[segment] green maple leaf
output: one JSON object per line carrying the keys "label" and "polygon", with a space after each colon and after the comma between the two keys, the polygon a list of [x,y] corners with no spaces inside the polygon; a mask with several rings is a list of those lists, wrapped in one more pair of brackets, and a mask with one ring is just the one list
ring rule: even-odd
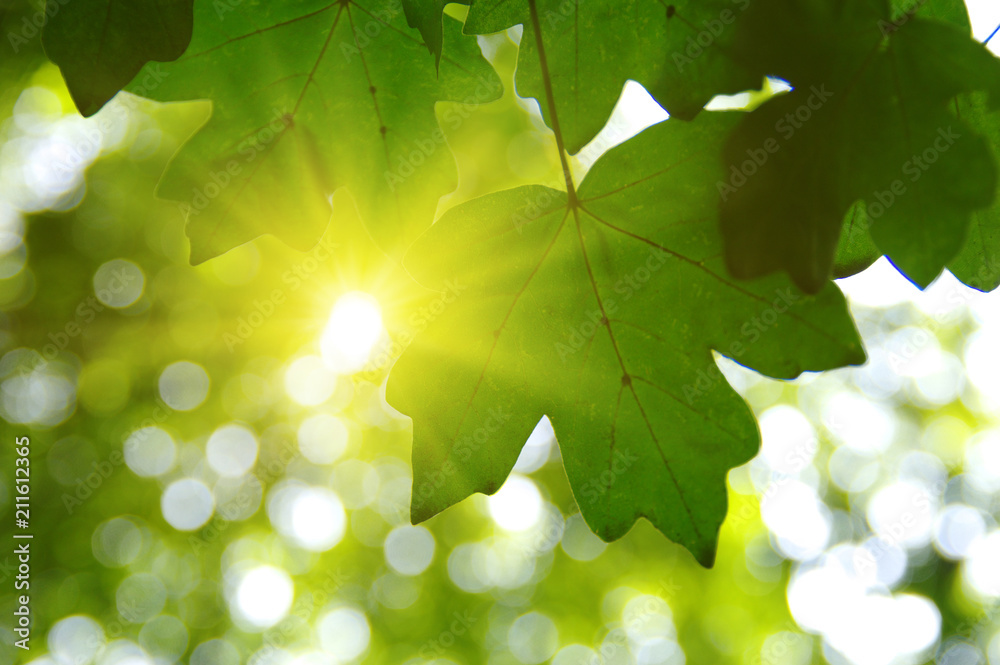
{"label": "green maple leaf", "polygon": [[[973,211],[971,224],[960,251],[946,265],[956,277],[966,284],[982,291],[990,291],[1000,285],[1000,197],[995,197],[990,207]],[[865,213],[864,206],[859,206],[846,222],[837,251],[834,269],[835,276],[848,276],[863,270],[882,254],[868,232],[874,221]],[[1000,164],[1000,111],[990,109],[987,93],[975,92],[957,96],[950,106],[955,115],[987,141],[995,162]],[[940,2],[920,4],[916,15],[948,22],[971,35],[971,28],[964,2]],[[895,22],[901,26],[910,18],[905,11],[898,12]]]}
{"label": "green maple leaf", "polygon": [[722,173],[717,157],[723,136],[734,126],[737,114],[706,113],[689,123],[668,120],[647,130],[598,159],[577,193],[532,185],[485,196],[452,209],[416,242],[404,261],[416,279],[431,288],[459,293],[409,346],[390,372],[386,398],[414,421],[412,520],[422,521],[475,492],[494,493],[502,484],[539,417],[548,415],[557,435],[569,481],[586,522],[606,541],[622,536],[642,516],[708,566],[714,562],[717,534],[726,512],[726,473],[756,454],[759,436],[751,411],[716,369],[713,349],[774,377],[792,378],[802,372],[861,363],[865,356],[841,294],[831,282],[817,296],[805,296],[779,274],[749,283],[734,282],[725,273],[717,227],[715,180]]}
{"label": "green maple leaf", "polygon": [[744,25],[751,34],[767,24],[775,35],[754,54],[768,71],[788,79],[797,89],[773,99],[749,115],[731,137],[723,153],[729,172],[719,183],[722,231],[726,241],[727,265],[736,277],[754,277],[784,268],[804,290],[819,290],[829,277],[845,215],[860,200],[864,202],[865,226],[876,246],[916,283],[926,286],[961,249],[973,213],[992,204],[996,189],[997,167],[986,141],[948,109],[956,95],[971,90],[995,88],[1000,81],[1000,63],[957,27],[915,16],[891,24],[887,9],[859,1],[835,6],[803,1],[795,3],[759,3],[749,10]]}
{"label": "green maple leaf", "polygon": [[[524,25],[516,79],[518,94],[543,100],[547,83],[551,85],[559,110],[560,129],[567,149],[575,154],[604,127],[628,79],[640,82],[667,111],[679,118],[693,118],[713,96],[759,87],[763,73],[748,68],[730,52],[729,44],[749,0],[668,1],[633,0],[611,3],[538,0],[533,21],[528,0],[474,0],[465,25],[466,33],[481,34],[496,32],[520,23]],[[549,76],[544,76],[538,55],[539,39],[544,45]],[[551,128],[552,119],[543,103],[543,115]]]}
{"label": "green maple leaf", "polygon": [[[341,186],[349,189],[374,239],[389,252],[399,256],[412,239],[430,223],[439,197],[456,186],[455,164],[435,115],[435,103],[448,100],[471,104],[493,101],[502,91],[497,77],[472,40],[462,36],[460,23],[447,17],[443,39],[449,45],[438,72],[418,34],[407,26],[399,0],[309,0],[241,6],[204,0],[197,5],[194,35],[185,56],[158,69],[158,83],[140,92],[161,102],[208,98],[214,104],[210,120],[179,150],[161,181],[157,194],[178,201],[187,214],[192,262],[198,263],[265,233],[274,233],[294,247],[309,248],[318,240],[330,217],[330,195]],[[443,110],[447,122],[462,122],[461,108]]]}
{"label": "green maple leaf", "polygon": [[50,17],[43,32],[44,48],[50,59],[60,67],[72,97],[84,117],[95,113],[139,72],[149,61],[170,61],[180,57],[189,44],[192,34],[194,0],[127,0],[120,2],[109,0],[48,0],[46,10]]}

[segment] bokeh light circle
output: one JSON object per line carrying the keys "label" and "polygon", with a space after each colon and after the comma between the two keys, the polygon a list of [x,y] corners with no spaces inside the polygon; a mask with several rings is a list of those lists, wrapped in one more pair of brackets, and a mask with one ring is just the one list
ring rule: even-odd
{"label": "bokeh light circle", "polygon": [[103,304],[109,307],[119,309],[128,307],[136,302],[142,296],[145,285],[145,275],[138,265],[130,261],[122,259],[115,259],[101,265],[95,273],[93,280],[93,286],[96,297]]}
{"label": "bokeh light circle", "polygon": [[245,475],[255,464],[257,457],[259,444],[256,435],[246,426],[239,424],[229,424],[218,428],[211,435],[206,445],[206,457],[209,464],[219,475],[226,477],[239,477]]}
{"label": "bokeh light circle", "polygon": [[135,430],[124,443],[124,456],[127,466],[137,475],[141,477],[153,477],[163,475],[172,469],[175,463],[177,455],[176,445],[170,434],[155,425]]}
{"label": "bokeh light circle", "polygon": [[403,575],[418,575],[425,571],[433,559],[435,548],[435,542],[434,537],[428,529],[422,526],[401,525],[389,533],[385,541],[384,548],[387,563],[397,572]]}
{"label": "bokeh light circle", "polygon": [[234,602],[234,610],[257,628],[267,628],[274,625],[287,615],[292,603],[294,592],[294,586],[290,577],[285,571],[273,566],[265,565],[250,569],[241,575],[236,587]]}
{"label": "bokeh light circle", "polygon": [[180,531],[193,531],[204,525],[212,516],[214,509],[214,498],[210,489],[201,481],[191,478],[184,478],[171,483],[165,490],[161,498],[161,508],[164,518],[171,526]]}
{"label": "bokeh light circle", "polygon": [[320,645],[324,652],[332,656],[335,662],[340,663],[348,662],[361,656],[368,648],[371,635],[371,629],[366,615],[358,609],[351,607],[337,607],[323,614],[316,623],[316,631]]}
{"label": "bokeh light circle", "polygon": [[210,381],[208,374],[202,366],[189,361],[180,361],[168,365],[159,376],[158,386],[161,399],[171,408],[178,411],[190,411],[201,405],[205,400],[209,391]]}

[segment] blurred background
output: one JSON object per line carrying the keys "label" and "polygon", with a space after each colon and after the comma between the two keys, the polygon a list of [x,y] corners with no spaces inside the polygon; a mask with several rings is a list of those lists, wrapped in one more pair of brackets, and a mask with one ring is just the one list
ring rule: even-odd
{"label": "blurred background", "polygon": [[[34,665],[316,665],[358,663],[421,665],[681,665],[685,663],[1000,665],[1000,295],[972,291],[947,274],[921,293],[884,261],[841,283],[870,354],[867,366],[776,382],[719,357],[724,374],[758,414],[764,441],[759,457],[730,473],[730,508],[714,569],[706,570],[643,521],[619,542],[605,544],[588,531],[570,494],[550,425],[542,418],[504,487],[494,497],[475,496],[418,527],[408,523],[410,422],[385,404],[381,387],[394,352],[386,330],[409,288],[366,240],[346,193],[337,193],[340,213],[319,248],[303,255],[267,236],[192,268],[179,207],[153,196],[156,181],[174,151],[208,117],[207,103],[157,105],[123,93],[90,120],[77,115],[55,67],[45,62],[35,33],[0,67],[0,367],[1,469],[13,469],[12,437],[32,437],[32,650],[16,650],[9,618],[0,623],[0,663],[30,662]],[[531,101],[515,97],[511,83],[519,32],[480,39],[505,81],[505,97],[492,105],[457,109],[461,121],[445,129],[461,173],[457,191],[441,200],[440,211],[477,195],[524,183],[561,183],[554,143]],[[638,85],[629,83],[607,128],[573,162],[580,177],[603,151],[666,116]],[[41,10],[31,4],[4,4],[2,33],[24,35]],[[0,552],[0,616],[12,617],[14,554]],[[969,3],[976,36],[984,40],[1000,21],[1000,4]],[[0,474],[0,517],[7,535],[13,522],[12,472]],[[747,95],[715,101],[716,108],[752,103]]]}

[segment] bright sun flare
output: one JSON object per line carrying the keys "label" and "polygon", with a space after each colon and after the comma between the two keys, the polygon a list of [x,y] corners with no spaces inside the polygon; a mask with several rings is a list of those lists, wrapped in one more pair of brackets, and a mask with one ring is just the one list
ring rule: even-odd
{"label": "bright sun flare", "polygon": [[380,307],[375,299],[368,294],[358,291],[353,291],[345,294],[338,299],[334,306],[320,342],[321,353],[325,364],[332,370],[341,374],[350,374],[361,370],[368,362],[373,350],[384,334]]}

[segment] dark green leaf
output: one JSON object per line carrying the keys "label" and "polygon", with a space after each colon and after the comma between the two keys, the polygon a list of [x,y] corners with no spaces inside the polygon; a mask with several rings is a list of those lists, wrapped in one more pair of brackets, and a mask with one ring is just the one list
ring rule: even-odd
{"label": "dark green leaf", "polygon": [[95,113],[137,74],[146,63],[153,61],[165,62],[175,60],[183,54],[191,39],[193,20],[193,0],[47,0],[47,12],[50,16],[43,33],[44,47],[51,60],[60,67],[70,92],[80,112],[86,117]]}
{"label": "dark green leaf", "polygon": [[[1000,202],[995,197],[991,206],[974,211],[962,248],[946,265],[961,281],[977,289],[988,291],[1000,284]],[[873,220],[865,216],[863,205],[854,208],[848,218],[838,247],[834,269],[834,276],[848,276],[865,268],[881,254],[868,232]],[[990,108],[987,93],[975,92],[958,95],[950,106],[954,115],[987,141],[995,163],[1000,163],[1000,113]],[[968,34],[971,30],[964,2],[943,2],[923,3],[918,6],[917,16],[945,21]],[[901,28],[913,17],[904,10],[910,3],[894,3],[902,6],[894,16],[893,24]],[[996,71],[996,64],[988,70]]]}
{"label": "dark green leaf", "polygon": [[[949,262],[948,267],[962,282],[979,290],[990,291],[1000,285],[1000,196],[995,196],[991,206],[974,212],[965,242],[959,254]],[[985,136],[990,146],[995,162],[1000,163],[1000,112],[989,109],[984,93],[959,96],[955,103],[956,113],[967,124]]]}
{"label": "dark green leaf", "polygon": [[817,19],[814,5],[803,2],[748,11],[749,22],[765,22],[779,9],[788,25],[778,26],[774,43],[760,55],[769,68],[799,87],[749,113],[722,153],[730,173],[720,184],[722,229],[726,240],[727,264],[736,277],[755,277],[783,268],[806,291],[819,290],[830,275],[842,222],[849,208],[859,199],[865,201],[873,241],[913,281],[926,286],[961,249],[972,212],[991,204],[996,186],[997,168],[984,140],[948,111],[948,104],[959,92],[990,87],[1000,64],[984,49],[956,27],[915,17],[890,31],[884,19],[861,3],[848,3],[855,13],[829,8],[823,27],[808,28]]}
{"label": "dark green leaf", "polygon": [[443,47],[443,13],[446,5],[453,2],[457,4],[468,4],[470,0],[402,0],[403,7],[409,26],[419,30],[429,50],[435,56],[435,60],[439,65]]}

